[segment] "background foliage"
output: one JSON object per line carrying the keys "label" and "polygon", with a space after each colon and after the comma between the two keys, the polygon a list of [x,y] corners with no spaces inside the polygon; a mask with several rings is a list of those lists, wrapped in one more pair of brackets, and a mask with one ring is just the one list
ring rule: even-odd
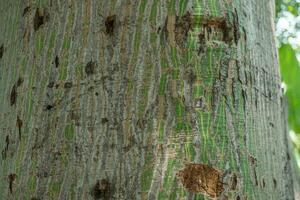
{"label": "background foliage", "polygon": [[278,46],[279,50],[279,54],[280,68],[282,80],[282,85],[286,96],[288,100],[289,108],[289,114],[288,118],[291,137],[295,147],[296,155],[298,158],[298,164],[300,167],[300,99],[300,67],[299,63],[300,57],[300,15],[299,17],[300,9],[300,0],[276,0],[276,15],[277,17],[276,21]]}

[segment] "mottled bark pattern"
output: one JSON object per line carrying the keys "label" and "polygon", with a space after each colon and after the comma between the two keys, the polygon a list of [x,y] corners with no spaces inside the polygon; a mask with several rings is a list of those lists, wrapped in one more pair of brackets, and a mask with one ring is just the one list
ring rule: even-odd
{"label": "mottled bark pattern", "polygon": [[280,81],[274,37],[273,15],[273,1],[263,0],[72,0],[59,1],[52,0],[0,0],[0,149],[2,153],[0,160],[0,199],[115,199],[119,200],[144,199],[208,199],[202,191],[189,192],[176,175],[188,163],[201,164],[224,172],[223,180],[230,180],[230,184],[220,191],[213,190],[216,194],[229,199],[293,199],[293,186],[286,134],[286,125],[281,103]]}

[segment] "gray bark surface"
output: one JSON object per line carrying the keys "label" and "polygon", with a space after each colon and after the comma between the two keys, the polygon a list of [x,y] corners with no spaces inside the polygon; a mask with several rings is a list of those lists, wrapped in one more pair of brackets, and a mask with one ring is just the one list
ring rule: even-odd
{"label": "gray bark surface", "polygon": [[280,82],[277,53],[274,36],[274,2],[270,0],[125,0],[88,0],[46,1],[0,0],[0,46],[3,50],[0,54],[0,151],[0,199],[64,199],[151,199],[225,199],[282,200],[293,199],[299,188],[299,176],[295,167],[287,132],[286,116]]}

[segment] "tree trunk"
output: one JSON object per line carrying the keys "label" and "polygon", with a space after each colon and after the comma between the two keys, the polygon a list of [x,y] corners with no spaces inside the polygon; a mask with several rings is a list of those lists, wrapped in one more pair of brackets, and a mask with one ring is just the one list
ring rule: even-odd
{"label": "tree trunk", "polygon": [[46,1],[0,0],[0,92],[2,100],[0,105],[1,155],[0,199],[116,199],[120,200],[145,199],[248,199],[293,199],[296,188],[290,158],[286,121],[283,107],[274,34],[274,2],[270,0],[172,0],[90,0]]}

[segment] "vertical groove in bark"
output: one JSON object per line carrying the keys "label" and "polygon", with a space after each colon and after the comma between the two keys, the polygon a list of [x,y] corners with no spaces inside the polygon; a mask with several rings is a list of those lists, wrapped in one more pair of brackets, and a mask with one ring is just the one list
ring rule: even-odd
{"label": "vertical groove in bark", "polygon": [[[3,133],[0,137],[1,163],[1,173],[5,178],[10,174],[17,174],[11,188],[6,178],[0,179],[0,199],[95,199],[99,198],[110,199],[203,199],[203,194],[189,192],[175,175],[187,163],[193,162],[207,164],[229,174],[229,180],[236,176],[233,186],[227,187],[222,195],[232,199],[292,199],[291,165],[285,156],[288,150],[286,136],[282,133],[286,126],[281,109],[279,85],[280,81],[274,38],[269,36],[274,32],[271,25],[272,21],[271,5],[264,2],[200,0],[161,1],[157,0],[127,0],[99,1],[95,0],[43,1],[37,2],[17,0],[7,2],[2,0],[0,5],[0,43],[4,48],[0,64],[0,85],[1,103],[0,128]],[[24,83],[15,88],[17,98],[12,106],[10,100],[11,89],[19,77],[24,77]],[[34,28],[34,19],[37,8],[47,15],[47,20],[42,20],[38,28]],[[21,139],[16,123],[17,115],[23,122]],[[98,188],[104,181],[110,189]]]}

